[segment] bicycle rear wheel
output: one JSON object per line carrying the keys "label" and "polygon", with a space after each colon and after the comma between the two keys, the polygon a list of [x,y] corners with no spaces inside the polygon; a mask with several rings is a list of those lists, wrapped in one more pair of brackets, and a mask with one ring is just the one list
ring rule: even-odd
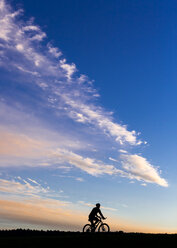
{"label": "bicycle rear wheel", "polygon": [[83,232],[92,232],[92,228],[90,224],[86,224],[83,228]]}
{"label": "bicycle rear wheel", "polygon": [[109,232],[110,230],[110,228],[108,224],[104,223],[100,225],[98,229],[98,232]]}

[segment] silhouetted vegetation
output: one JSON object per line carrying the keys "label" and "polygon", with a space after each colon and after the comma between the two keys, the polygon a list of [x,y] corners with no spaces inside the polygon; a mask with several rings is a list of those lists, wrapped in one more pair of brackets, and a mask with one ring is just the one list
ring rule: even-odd
{"label": "silhouetted vegetation", "polygon": [[140,248],[149,247],[158,247],[162,246],[172,247],[176,247],[177,243],[177,234],[155,234],[133,233],[124,233],[123,231],[106,233],[87,233],[75,232],[53,231],[47,230],[49,231],[28,230],[19,229],[15,230],[0,230],[0,244],[2,248],[10,247],[12,248],[16,247],[21,248],[32,248],[47,247],[51,248],[56,247],[104,247],[112,248],[117,247],[142,247]]}

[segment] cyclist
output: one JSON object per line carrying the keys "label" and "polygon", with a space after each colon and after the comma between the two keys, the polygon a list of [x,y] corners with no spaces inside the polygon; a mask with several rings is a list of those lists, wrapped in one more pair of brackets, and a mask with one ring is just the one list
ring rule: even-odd
{"label": "cyclist", "polygon": [[99,202],[98,204],[97,202],[96,207],[93,208],[89,215],[89,219],[88,219],[91,223],[93,231],[95,229],[95,225],[97,224],[99,220],[99,216],[96,214],[99,214],[100,215],[102,219],[106,219],[103,215],[100,209],[100,205],[101,206]]}

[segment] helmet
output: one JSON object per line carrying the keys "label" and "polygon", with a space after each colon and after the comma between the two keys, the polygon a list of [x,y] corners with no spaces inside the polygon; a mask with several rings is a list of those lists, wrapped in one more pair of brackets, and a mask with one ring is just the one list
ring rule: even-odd
{"label": "helmet", "polygon": [[100,203],[98,203],[97,202],[96,207],[100,207]]}

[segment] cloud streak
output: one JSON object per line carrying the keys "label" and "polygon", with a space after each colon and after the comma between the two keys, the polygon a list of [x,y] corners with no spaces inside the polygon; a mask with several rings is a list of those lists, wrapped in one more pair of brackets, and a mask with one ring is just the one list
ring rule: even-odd
{"label": "cloud streak", "polygon": [[[13,222],[30,224],[35,225],[43,225],[43,227],[69,231],[74,230],[80,230],[86,221],[85,216],[74,211],[70,210],[62,209],[58,202],[53,200],[44,201],[40,199],[37,202],[37,199],[33,199],[32,201],[30,200],[27,202],[23,201],[17,202],[19,201],[7,200],[0,200],[0,206],[1,204],[0,213],[0,219],[10,220],[13,227]],[[55,203],[55,207],[51,206],[51,202],[53,206]]]}
{"label": "cloud streak", "polygon": [[[0,204],[0,219],[6,220],[10,220],[13,227],[13,223],[24,223],[34,225],[42,225],[45,227],[63,230],[79,230],[83,226],[86,221],[85,214],[74,210],[72,210],[73,204],[53,198],[54,197],[53,191],[44,188],[35,181],[36,180],[31,179],[27,181],[19,177],[18,178],[21,182],[14,180],[10,180],[0,179],[0,193],[1,197]],[[32,186],[31,182],[34,184]]]}
{"label": "cloud streak", "polygon": [[[49,229],[75,231],[82,230],[83,225],[87,222],[88,206],[90,210],[93,206],[93,204],[82,201],[76,203],[66,202],[59,200],[49,198],[47,194],[41,194],[41,189],[40,191],[36,185],[32,187],[25,183],[23,179],[19,177],[20,183],[14,180],[0,180],[0,193],[1,197],[0,204],[0,220],[10,221],[10,225],[8,227],[13,228],[19,225],[19,224],[25,226],[26,224],[26,228],[33,227],[33,225],[35,229],[41,229],[41,225],[45,229]],[[118,231],[116,230],[138,231],[142,231],[142,227],[146,231],[152,230],[137,223],[136,228],[134,226],[135,223],[128,222],[125,220],[112,216],[111,212],[114,213],[118,210],[113,208],[103,206],[104,211],[109,211],[109,215],[113,217],[108,218],[108,222],[111,226],[111,230]],[[7,228],[5,225],[1,228]],[[23,195],[26,194],[26,197]]]}
{"label": "cloud streak", "polygon": [[[26,127],[20,130],[20,125],[27,126],[33,125],[29,117],[21,124],[18,117],[19,112],[7,106],[11,103],[8,98],[8,104],[0,103],[3,108],[10,111],[0,110],[2,129],[9,123],[9,131],[1,132],[0,133],[3,138],[0,143],[1,166],[13,165],[40,166],[62,165],[66,163],[94,176],[105,175],[120,175],[120,176],[152,183],[167,187],[168,183],[163,179],[155,168],[143,157],[136,155],[126,154],[121,155],[121,162],[114,160],[119,165],[122,163],[122,168],[118,169],[114,166],[93,157],[80,154],[84,147],[83,142],[74,142],[74,139],[70,139],[64,138],[59,141],[59,135],[61,139],[61,133],[72,128],[77,130],[77,137],[81,129],[93,136],[98,133],[102,136],[101,141],[110,140],[115,146],[131,146],[136,147],[143,143],[138,137],[138,133],[135,130],[129,131],[127,126],[116,122],[113,117],[113,113],[110,113],[100,106],[97,101],[98,94],[89,78],[84,75],[78,75],[78,70],[74,63],[69,64],[59,49],[51,45],[51,43],[46,41],[47,35],[43,32],[39,26],[35,25],[32,19],[24,23],[21,17],[23,10],[14,11],[4,0],[0,0],[0,66],[10,72],[11,77],[21,79],[14,82],[17,84],[21,84],[36,96],[35,102],[35,106],[40,105],[41,108],[39,112],[33,107],[34,115],[43,112],[51,112],[55,117],[55,121],[63,121],[64,128],[69,123],[65,130],[63,129],[59,130],[57,138],[52,134],[53,140],[48,137],[41,138],[41,135],[36,136],[40,128],[36,128],[36,134]],[[17,105],[20,105],[16,98]],[[121,149],[121,153],[126,151]],[[7,118],[11,113],[11,117]],[[38,126],[40,122],[36,122]]]}
{"label": "cloud streak", "polygon": [[155,183],[159,185],[164,187],[168,187],[168,184],[166,180],[160,177],[160,176],[156,168],[149,163],[144,157],[135,154],[133,155],[126,154],[128,155],[121,155],[122,163],[124,169],[129,173],[130,173],[130,178],[133,179],[141,180],[150,183]]}
{"label": "cloud streak", "polygon": [[33,186],[28,182],[25,180],[23,180],[23,184],[19,182],[17,182],[13,180],[11,181],[3,179],[0,179],[0,192],[15,194],[26,195],[34,195],[42,193],[47,193],[49,192],[48,189],[46,189],[39,185],[35,186]]}
{"label": "cloud streak", "polygon": [[[161,186],[167,187],[168,185],[167,181],[160,177],[159,173],[156,168],[149,163],[144,157],[138,155],[124,154],[120,156],[122,165],[122,169],[118,169],[113,165],[106,164],[99,160],[94,159],[89,157],[84,157],[78,154],[63,148],[56,146],[56,144],[48,144],[47,141],[41,140],[36,140],[23,135],[16,135],[7,133],[3,133],[2,138],[3,136],[6,143],[0,141],[0,154],[7,156],[7,161],[11,163],[9,165],[14,165],[14,158],[18,157],[22,160],[17,159],[16,163],[20,166],[24,166],[26,163],[26,166],[56,166],[66,164],[72,166],[74,166],[87,173],[94,176],[97,176],[105,174],[110,175],[118,175],[129,178],[150,183],[155,183]],[[3,155],[3,158],[0,165],[3,166],[7,164]],[[119,161],[111,158],[108,159],[119,164]],[[12,157],[13,163],[11,161],[9,157]]]}
{"label": "cloud streak", "polygon": [[[57,110],[58,103],[60,103],[60,109],[62,108],[68,116],[77,122],[88,123],[93,125],[109,136],[114,138],[117,142],[122,143],[126,142],[132,145],[139,145],[141,142],[137,140],[136,133],[135,131],[128,131],[126,126],[114,122],[110,114],[100,107],[89,102],[88,99],[93,99],[96,94],[95,90],[85,75],[72,77],[77,70],[75,63],[68,64],[65,58],[58,59],[61,55],[58,49],[51,46],[50,44],[43,47],[44,52],[42,54],[36,42],[40,43],[47,35],[37,26],[30,21],[26,23],[19,22],[16,18],[22,13],[22,10],[14,12],[6,5],[5,1],[1,0],[0,18],[1,32],[1,46],[3,55],[1,55],[1,65],[10,67],[10,66],[20,72],[31,75],[32,81],[44,90],[50,95],[52,95],[53,105]],[[49,57],[51,53],[55,57],[53,58]],[[65,109],[64,104],[69,107]],[[71,91],[71,87],[76,89]],[[11,59],[9,56],[11,53]]]}

